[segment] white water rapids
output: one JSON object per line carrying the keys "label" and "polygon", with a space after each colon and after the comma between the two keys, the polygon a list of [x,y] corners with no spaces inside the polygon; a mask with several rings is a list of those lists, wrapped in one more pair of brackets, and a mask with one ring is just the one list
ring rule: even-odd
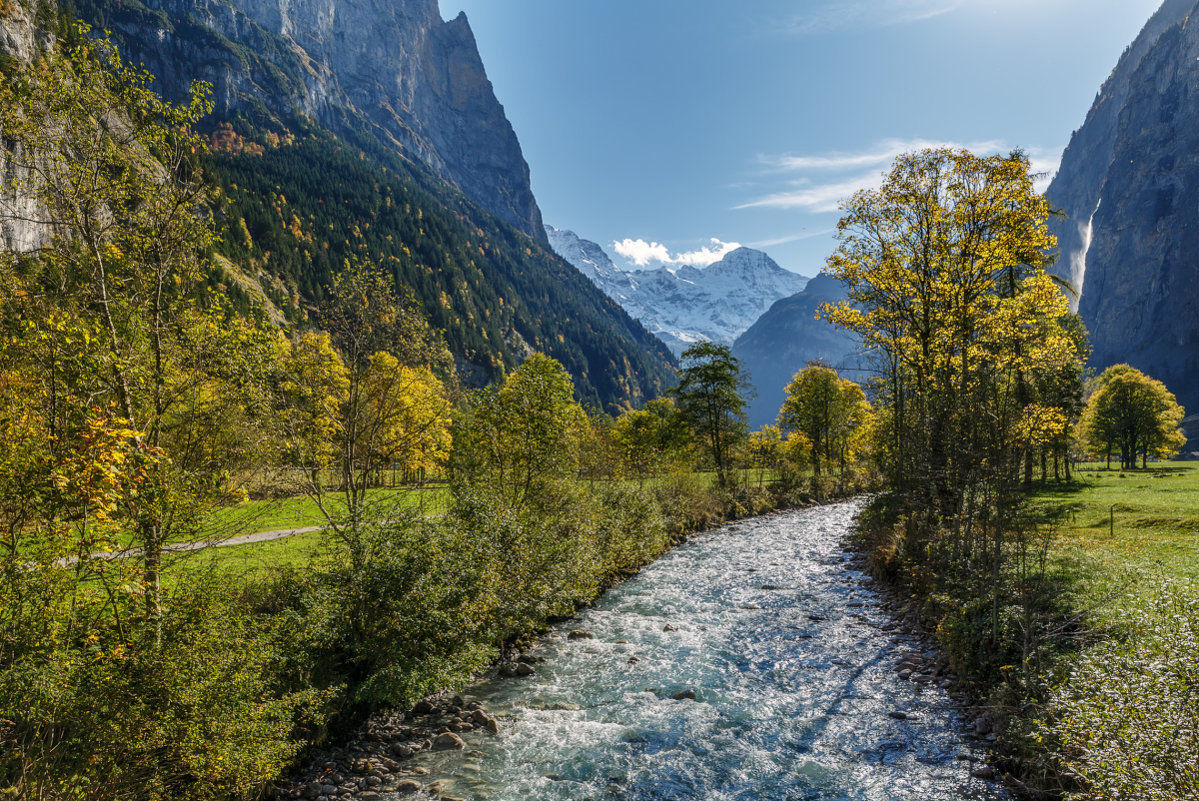
{"label": "white water rapids", "polygon": [[[744,801],[937,799],[1006,799],[995,785],[970,776],[982,754],[965,741],[943,690],[899,680],[894,670],[898,655],[917,645],[887,630],[890,622],[841,545],[862,503],[850,502],[752,519],[701,535],[608,593],[592,608],[542,641],[532,653],[544,659],[533,678],[486,681],[462,695],[479,700],[501,717],[502,734],[469,733],[467,751],[424,753],[416,759],[436,779],[446,780],[445,794],[473,801],[574,801],[582,799]],[[589,628],[595,639],[568,640],[568,630]],[[673,697],[693,689],[695,700]]]}

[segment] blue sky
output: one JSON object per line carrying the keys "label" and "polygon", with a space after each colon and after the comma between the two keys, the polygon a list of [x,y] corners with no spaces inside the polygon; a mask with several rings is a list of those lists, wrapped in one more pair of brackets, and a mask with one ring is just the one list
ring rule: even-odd
{"label": "blue sky", "polygon": [[837,201],[854,189],[875,183],[896,152],[941,142],[987,152],[1022,147],[1040,169],[1052,171],[1124,48],[1130,44],[1161,0],[440,0],[444,18],[466,10],[493,85],[522,143],[545,221],[598,242],[624,265],[654,267],[668,261],[704,264],[735,244],[760,247],[789,269],[813,276],[832,249]]}

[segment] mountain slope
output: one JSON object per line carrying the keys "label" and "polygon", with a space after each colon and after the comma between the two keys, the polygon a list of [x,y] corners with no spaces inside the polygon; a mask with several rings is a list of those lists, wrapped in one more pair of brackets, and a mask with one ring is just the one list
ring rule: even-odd
{"label": "mountain slope", "polygon": [[666,343],[677,356],[694,342],[706,340],[729,345],[776,301],[803,289],[808,279],[784,269],[764,253],[747,248],[739,248],[727,254],[722,260],[703,268],[688,265],[643,271],[624,271],[615,265],[601,247],[570,232],[547,226],[547,233],[554,249]]}
{"label": "mountain slope", "polygon": [[[226,2],[199,4],[197,14],[221,14],[240,23],[238,43],[183,17],[160,25],[165,12],[126,2],[119,10],[124,52],[155,56],[168,73],[164,88],[192,77],[211,80],[221,92],[238,94],[210,122],[212,149],[204,168],[222,190],[214,211],[223,237],[218,250],[225,259],[209,281],[225,288],[235,305],[246,308],[254,295],[263,294],[294,324],[304,326],[331,276],[348,258],[376,262],[392,272],[401,288],[414,294],[432,323],[444,332],[466,382],[477,385],[510,371],[534,348],[559,359],[573,376],[580,401],[615,411],[659,395],[673,379],[672,357],[664,346],[574,269],[547,249],[539,223],[536,238],[510,225],[412,153],[347,102],[328,100],[331,127],[303,109],[323,89],[341,91],[341,84],[311,64],[296,66],[297,52]],[[481,141],[475,157],[505,159],[505,132],[489,151],[483,126],[462,141]],[[6,43],[20,29],[11,5],[8,18],[0,21],[0,51],[17,58]],[[437,50],[445,30],[438,19],[421,47]],[[394,3],[396,10],[437,8],[435,1]],[[468,70],[466,92],[477,92],[481,72]],[[425,52],[424,59],[438,64],[457,56]],[[180,51],[182,63],[167,65],[166,54]],[[455,69],[444,71],[454,94]],[[412,24],[430,24],[427,14]]]}
{"label": "mountain slope", "polygon": [[199,3],[187,0],[79,0],[80,13],[88,22],[119,35],[132,61],[143,63],[158,79],[164,95],[183,99],[193,78],[212,82],[219,119],[244,114],[259,123],[287,127],[294,116],[308,117],[338,135],[367,126],[377,138],[424,165],[509,224],[544,242],[541,216],[529,184],[529,171],[515,134],[493,92],[465,14],[443,23],[436,0],[209,0]]}
{"label": "mountain slope", "polygon": [[802,292],[778,301],[733,344],[733,353],[748,372],[758,395],[750,401],[748,411],[750,426],[757,427],[774,422],[784,399],[786,383],[812,360],[820,360],[839,370],[843,377],[860,382],[864,381],[863,360],[858,351],[858,338],[818,317],[820,306],[827,302],[834,303],[848,298],[843,286],[838,280],[822,273],[811,280]]}
{"label": "mountain slope", "polygon": [[1192,0],[1167,0],[1121,59],[1101,91],[1082,128],[1075,133],[1046,197],[1069,216],[1055,225],[1062,249],[1058,269],[1082,289],[1078,309],[1091,333],[1094,367],[1128,362],[1164,381],[1187,407],[1199,408],[1199,262],[1193,256],[1199,249],[1199,5]]}

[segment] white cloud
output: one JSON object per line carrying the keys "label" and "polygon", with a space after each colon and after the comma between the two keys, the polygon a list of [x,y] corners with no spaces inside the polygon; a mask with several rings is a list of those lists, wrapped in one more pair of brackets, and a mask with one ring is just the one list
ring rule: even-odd
{"label": "white cloud", "polygon": [[861,152],[835,152],[819,155],[787,155],[763,158],[767,164],[781,170],[792,171],[856,169],[866,167],[886,165],[905,152],[929,148],[944,148],[965,149],[977,152],[991,152],[1003,149],[1002,143],[995,141],[986,141],[970,143],[962,143],[921,139],[892,139],[881,141]]}
{"label": "white cloud", "polygon": [[672,255],[667,247],[657,242],[648,242],[643,239],[627,239],[611,243],[614,251],[641,269],[654,262],[665,264],[685,265],[704,267],[721,260],[730,252],[742,246],[738,243],[727,243],[712,237],[711,245],[695,250]]}
{"label": "white cloud", "polygon": [[826,229],[782,236],[750,243],[749,247],[760,249],[774,247],[780,245],[817,238],[830,235],[836,232],[835,228]]}
{"label": "white cloud", "polygon": [[793,209],[797,208],[816,213],[837,212],[840,202],[859,190],[875,188],[881,185],[882,175],[873,172],[843,181],[813,185],[806,185],[798,189],[773,193],[753,201],[736,206],[735,209],[762,208]]}
{"label": "white cloud", "polygon": [[793,34],[806,35],[853,27],[881,27],[916,22],[947,14],[965,5],[966,0],[833,0],[796,15],[785,21],[782,28]]}
{"label": "white cloud", "polygon": [[[923,139],[886,139],[856,152],[838,151],[821,154],[790,154],[760,158],[772,172],[798,174],[798,178],[789,179],[785,187],[739,205],[736,209],[757,208],[800,209],[815,213],[837,212],[840,202],[859,190],[878,188],[883,180],[882,172],[901,154],[928,148],[966,149],[979,154],[1006,153],[1011,149],[1001,141],[993,140],[969,142],[940,141]],[[1037,191],[1044,191],[1060,164],[1060,152],[1041,148],[1028,148],[1025,152],[1029,159],[1032,173],[1042,175],[1036,182]],[[812,179],[811,173],[819,173],[824,177],[819,180]],[[864,168],[874,168],[863,173]]]}
{"label": "white cloud", "polygon": [[670,254],[666,247],[658,243],[649,243],[642,239],[634,240],[630,238],[613,243],[613,247],[618,254],[639,267],[644,267],[654,261],[663,262],[670,262]]}

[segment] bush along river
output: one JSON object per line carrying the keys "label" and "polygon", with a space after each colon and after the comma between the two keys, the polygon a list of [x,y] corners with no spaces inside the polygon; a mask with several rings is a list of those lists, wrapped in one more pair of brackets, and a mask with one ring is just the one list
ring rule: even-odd
{"label": "bush along river", "polygon": [[373,721],[363,738],[309,771],[284,796],[336,799],[449,798],[476,801],[626,800],[795,801],[802,799],[1006,799],[1005,792],[986,778],[985,751],[963,736],[964,725],[919,643],[901,634],[843,545],[863,502],[852,501],[741,521],[697,536],[608,593],[578,617],[543,638],[499,677],[477,684],[459,696]]}

